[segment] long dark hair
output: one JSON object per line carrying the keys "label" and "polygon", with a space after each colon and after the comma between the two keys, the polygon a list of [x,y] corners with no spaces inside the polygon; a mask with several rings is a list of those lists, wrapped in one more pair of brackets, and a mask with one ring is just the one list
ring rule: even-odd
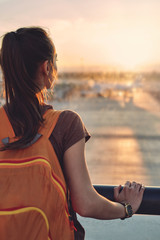
{"label": "long dark hair", "polygon": [[43,94],[41,90],[36,82],[36,76],[38,68],[40,64],[47,60],[53,64],[53,59],[55,51],[53,43],[44,29],[37,27],[29,27],[27,28],[21,28],[14,32],[10,32],[4,35],[0,55],[0,64],[2,69],[3,77],[5,84],[5,88],[6,106],[9,117],[12,121],[12,125],[17,129],[17,135],[19,138],[18,140],[8,144],[1,148],[1,150],[18,149],[22,147],[32,141],[36,134],[39,128],[43,123],[44,119],[42,114],[40,100],[41,98],[41,103],[43,103]]}

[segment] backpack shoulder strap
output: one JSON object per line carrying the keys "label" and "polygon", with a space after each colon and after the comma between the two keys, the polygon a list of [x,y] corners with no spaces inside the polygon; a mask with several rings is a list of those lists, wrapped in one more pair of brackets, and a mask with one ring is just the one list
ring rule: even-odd
{"label": "backpack shoulder strap", "polygon": [[15,134],[11,124],[5,111],[3,107],[1,107],[0,110],[0,138],[2,139],[7,137],[11,138],[15,137]]}
{"label": "backpack shoulder strap", "polygon": [[[38,132],[39,134],[44,136],[48,138],[49,138],[56,124],[58,119],[61,112],[62,111],[52,110],[54,109],[50,109],[46,111],[43,117],[44,117],[45,121],[44,120],[44,125],[40,127],[39,131]],[[0,139],[7,139],[8,142],[8,138],[11,139],[13,139],[15,136],[15,134],[11,124],[5,111],[3,107],[1,107],[0,110]],[[34,141],[35,142],[36,138]]]}
{"label": "backpack shoulder strap", "polygon": [[46,111],[43,117],[44,117],[45,121],[44,120],[44,125],[40,127],[39,131],[37,132],[40,134],[48,138],[49,138],[58,120],[59,116],[62,111],[52,110],[54,109],[50,109]]}

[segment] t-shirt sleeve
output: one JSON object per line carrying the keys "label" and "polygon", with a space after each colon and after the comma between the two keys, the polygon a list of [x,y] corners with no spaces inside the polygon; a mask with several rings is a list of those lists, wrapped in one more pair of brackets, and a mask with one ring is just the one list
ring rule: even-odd
{"label": "t-shirt sleeve", "polygon": [[70,111],[66,111],[64,115],[66,115],[64,119],[65,125],[66,126],[64,130],[63,142],[62,142],[64,147],[63,150],[64,152],[73,145],[77,142],[81,140],[83,138],[85,138],[86,143],[89,140],[90,136],[90,135],[85,126],[81,118],[76,112]]}
{"label": "t-shirt sleeve", "polygon": [[81,118],[76,112],[68,110],[64,110],[60,115],[56,125],[50,137],[50,140],[52,144],[59,159],[62,159],[65,151],[77,142],[81,140],[83,138],[85,138],[85,141],[88,141],[90,137],[90,135],[85,126]]}

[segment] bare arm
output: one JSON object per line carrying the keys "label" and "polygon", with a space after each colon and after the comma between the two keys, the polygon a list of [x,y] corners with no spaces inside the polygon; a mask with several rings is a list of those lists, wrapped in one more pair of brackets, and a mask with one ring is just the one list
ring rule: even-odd
{"label": "bare arm", "polygon": [[[85,139],[82,139],[67,150],[64,155],[64,169],[67,182],[70,191],[71,197],[72,202],[74,210],[82,216],[100,219],[108,219],[123,218],[125,215],[125,211],[124,206],[117,202],[113,202],[99,195],[94,189],[91,183],[85,159],[85,155],[84,151],[85,145]],[[119,188],[115,188],[115,195],[118,201],[124,199],[124,193],[119,194]],[[139,190],[139,203],[142,200],[143,192]],[[125,197],[128,196],[128,192],[125,189]],[[132,194],[134,190],[133,188]]]}

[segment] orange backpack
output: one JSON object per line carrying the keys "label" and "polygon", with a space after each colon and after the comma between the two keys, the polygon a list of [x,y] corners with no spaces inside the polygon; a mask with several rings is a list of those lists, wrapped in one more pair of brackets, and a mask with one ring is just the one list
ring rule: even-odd
{"label": "orange backpack", "polygon": [[[52,145],[49,140],[50,135],[54,128],[61,112],[50,109],[44,115],[45,122],[44,127],[39,128],[39,138],[35,143],[28,147],[18,150],[12,150],[0,151],[0,240],[51,240],[74,240],[74,228],[73,224],[70,220],[67,201],[67,189],[64,177],[58,160]],[[0,107],[0,143],[8,140],[10,141],[14,141],[15,134],[3,107]]]}

